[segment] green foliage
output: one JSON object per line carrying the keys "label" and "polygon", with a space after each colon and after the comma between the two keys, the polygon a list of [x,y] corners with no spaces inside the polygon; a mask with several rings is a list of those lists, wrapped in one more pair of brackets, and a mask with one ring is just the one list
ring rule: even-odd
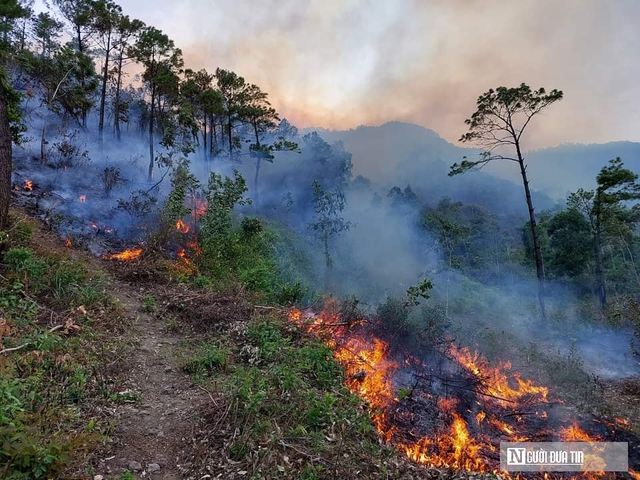
{"label": "green foliage", "polygon": [[94,280],[88,284],[89,275],[85,265],[78,262],[61,260],[54,258],[40,258],[35,256],[33,250],[26,247],[15,247],[5,253],[4,262],[11,271],[7,273],[9,278],[18,278],[20,282],[39,294],[50,296],[54,302],[64,305],[91,305],[105,302],[105,296],[101,292],[98,282]]}
{"label": "green foliage", "polygon": [[201,376],[226,367],[228,360],[229,352],[225,349],[213,344],[203,344],[194,352],[189,354],[188,358],[183,360],[181,367],[185,372],[195,376]]}
{"label": "green foliage", "polygon": [[49,160],[49,164],[55,168],[62,169],[86,166],[90,161],[88,151],[83,149],[76,144],[77,140],[77,131],[72,131],[62,130],[58,141],[54,142],[50,151]]}
{"label": "green foliage", "polygon": [[309,292],[309,287],[304,288],[301,282],[298,281],[292,284],[290,283],[280,284],[273,297],[275,302],[280,305],[287,306],[301,305],[305,298]]}
{"label": "green foliage", "polygon": [[130,197],[127,201],[123,198],[118,199],[118,204],[117,208],[123,210],[133,217],[140,219],[148,215],[154,211],[158,202],[158,200],[156,196],[145,190],[140,190],[138,191],[131,192]]}
{"label": "green foliage", "polygon": [[418,305],[421,299],[427,300],[426,299],[430,298],[429,292],[433,287],[433,283],[428,279],[424,279],[412,286],[407,289],[407,296],[409,303],[413,305]]}
{"label": "green foliage", "polygon": [[384,302],[380,303],[376,310],[376,317],[379,321],[383,329],[392,333],[405,334],[409,333],[410,329],[408,320],[409,318],[409,308],[407,303],[405,300],[391,296],[387,296]]}
{"label": "green foliage", "polygon": [[476,111],[465,122],[469,127],[469,131],[461,136],[460,142],[473,142],[486,149],[481,155],[479,160],[474,161],[464,160],[451,166],[450,176],[460,174],[473,169],[481,168],[491,161],[498,160],[522,161],[519,149],[515,158],[500,154],[493,154],[492,150],[500,147],[519,148],[519,143],[523,133],[533,117],[540,113],[549,106],[563,98],[563,92],[555,89],[547,93],[545,89],[533,90],[523,82],[519,87],[509,88],[501,86],[495,90],[491,89],[478,98]]}
{"label": "green foliage", "polygon": [[[81,303],[89,308],[85,291],[100,291],[97,282],[88,276],[85,265],[51,256],[40,256],[28,247],[15,247],[5,252],[0,290],[0,307],[11,329],[10,334],[2,340],[11,346],[26,345],[19,353],[14,353],[10,362],[4,362],[0,367],[0,460],[5,478],[26,479],[63,478],[71,460],[79,458],[97,446],[100,436],[97,428],[88,428],[78,414],[93,392],[93,387],[97,380],[91,373],[98,362],[89,352],[89,346],[82,334],[93,335],[87,321],[82,333],[67,337],[44,330],[36,320],[36,315],[41,309],[38,303],[45,299],[49,308],[59,305],[67,314],[74,305]],[[103,309],[106,305],[104,294],[97,295],[92,297]]]}
{"label": "green foliage", "polygon": [[[344,389],[342,368],[333,360],[331,351],[326,345],[311,341],[297,342],[292,340],[283,325],[271,320],[249,325],[247,332],[251,345],[242,348],[242,352],[252,352],[248,359],[248,364],[236,364],[227,384],[216,377],[216,383],[223,390],[232,392],[230,423],[237,433],[233,443],[229,446],[228,455],[235,461],[244,462],[259,444],[266,450],[265,461],[260,464],[258,475],[268,478],[281,476],[282,467],[269,461],[271,446],[284,442],[296,444],[329,458],[351,451],[349,465],[364,448],[363,461],[370,462],[372,457],[381,454],[375,432],[365,412],[359,408],[359,401]],[[286,478],[315,478],[315,474],[321,475],[322,470],[301,465],[295,467],[295,474]],[[351,442],[357,447],[357,453],[352,449]],[[352,478],[345,474],[344,478]]]}
{"label": "green foliage", "polygon": [[244,236],[249,238],[253,237],[258,234],[264,230],[262,223],[259,218],[251,218],[247,217],[242,220],[241,224],[241,228]]}
{"label": "green foliage", "polygon": [[590,268],[594,248],[592,240],[590,225],[583,215],[575,209],[568,210],[559,212],[552,217],[546,226],[549,237],[549,247],[551,254],[549,259],[545,261],[545,268],[547,272],[556,276],[564,276],[577,277],[587,272]]}
{"label": "green foliage", "polygon": [[119,184],[125,183],[123,178],[122,178],[120,169],[113,166],[106,167],[102,172],[101,177],[103,184],[105,195],[108,197],[110,197],[112,190]]}
{"label": "green foliage", "polygon": [[186,206],[187,193],[192,193],[196,191],[200,185],[197,179],[193,174],[189,172],[188,164],[184,163],[180,163],[173,173],[171,181],[172,185],[172,189],[166,198],[161,217],[162,217],[163,227],[171,230],[177,221],[191,212]]}
{"label": "green foliage", "polygon": [[152,312],[155,310],[156,304],[157,303],[155,297],[149,294],[144,296],[143,300],[143,304],[144,310],[148,312]]}
{"label": "green foliage", "polygon": [[314,200],[315,222],[308,225],[308,228],[318,233],[319,237],[323,244],[326,263],[328,268],[332,268],[332,259],[329,249],[329,238],[351,229],[352,223],[343,219],[342,214],[346,205],[346,199],[343,192],[339,189],[333,192],[324,190],[318,181],[314,181],[313,185],[314,191]]}

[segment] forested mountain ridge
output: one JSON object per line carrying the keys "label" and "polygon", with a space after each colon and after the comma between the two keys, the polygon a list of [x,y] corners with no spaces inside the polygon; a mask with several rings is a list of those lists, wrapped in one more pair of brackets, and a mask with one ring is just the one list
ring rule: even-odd
{"label": "forested mountain ridge", "polygon": [[[354,175],[360,174],[378,182],[386,182],[396,178],[398,182],[409,181],[427,170],[443,182],[449,164],[458,161],[463,157],[477,155],[479,150],[456,145],[440,137],[436,131],[415,124],[400,122],[389,122],[378,126],[360,126],[350,130],[307,129],[303,131],[317,130],[327,141],[342,141],[346,149],[354,155]],[[538,195],[539,208],[544,209],[561,200],[571,191],[594,186],[596,176],[602,165],[612,158],[619,157],[634,171],[640,171],[640,143],[627,141],[598,144],[565,144],[554,147],[524,152],[532,188]],[[521,189],[519,171],[506,165],[495,166],[489,165],[482,171],[500,179],[508,179]],[[496,181],[491,187],[506,194],[512,187]],[[439,183],[441,189],[452,188],[447,194],[456,198],[452,191],[461,187]],[[490,184],[491,180],[481,176],[473,181]],[[415,180],[411,184],[414,189],[420,188]]]}

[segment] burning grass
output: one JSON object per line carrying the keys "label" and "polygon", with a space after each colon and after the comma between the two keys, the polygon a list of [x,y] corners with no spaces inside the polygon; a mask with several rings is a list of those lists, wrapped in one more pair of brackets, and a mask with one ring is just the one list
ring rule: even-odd
{"label": "burning grass", "polygon": [[[301,337],[297,330],[273,317],[252,316],[239,321],[226,323],[226,330],[217,332],[216,336],[196,346],[191,342],[180,356],[184,369],[211,393],[212,403],[202,411],[202,422],[198,429],[199,436],[195,445],[192,475],[197,478],[205,474],[221,478],[268,478],[286,479],[354,478],[369,479],[392,478],[403,479],[434,478],[447,479],[453,477],[413,465],[381,444],[361,402],[343,386],[344,378],[341,368],[332,357],[331,351],[325,344]],[[197,470],[198,465],[207,465],[207,469]]]}
{"label": "burning grass", "polygon": [[107,260],[117,260],[125,262],[131,261],[140,258],[143,252],[143,248],[138,247],[137,248],[127,249],[119,253],[107,255],[104,255],[103,258]]}
{"label": "burning grass", "polygon": [[[361,322],[349,328],[336,311],[334,304],[318,314],[292,309],[289,313],[289,320],[321,339],[333,349],[335,358],[345,369],[348,389],[367,402],[371,410],[371,419],[379,435],[413,461],[434,466],[483,472],[491,472],[499,469],[498,441],[596,441],[601,438],[616,438],[616,431],[607,431],[592,423],[590,428],[600,433],[587,433],[574,417],[563,418],[554,411],[555,402],[549,401],[549,388],[524,379],[507,362],[492,366],[484,358],[450,342],[420,356],[394,351],[384,339],[371,335],[376,329]],[[545,478],[577,478],[572,476],[550,475]],[[588,478],[601,478],[595,474]]]}

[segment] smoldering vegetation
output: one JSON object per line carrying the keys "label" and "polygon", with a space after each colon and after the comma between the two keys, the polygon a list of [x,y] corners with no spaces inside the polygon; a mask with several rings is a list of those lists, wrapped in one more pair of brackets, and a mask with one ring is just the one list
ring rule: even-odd
{"label": "smoldering vegetation", "polygon": [[[272,162],[263,162],[259,179],[259,204],[255,204],[255,192],[251,180],[248,196],[254,199],[254,204],[237,208],[238,219],[256,217],[282,233],[272,247],[281,280],[292,286],[299,282],[308,302],[317,294],[330,293],[342,298],[355,298],[367,315],[376,316],[397,299],[404,299],[408,288],[426,278],[434,283],[430,298],[394,319],[398,324],[392,328],[414,331],[434,330],[468,344],[492,359],[510,355],[511,348],[535,348],[557,358],[580,357],[583,370],[604,378],[617,378],[637,374],[637,360],[629,349],[633,334],[631,327],[609,327],[601,324],[582,294],[566,282],[548,282],[547,291],[552,307],[551,323],[541,323],[534,300],[535,284],[523,244],[523,209],[497,211],[472,202],[469,192],[499,182],[488,175],[466,177],[459,192],[448,185],[441,186],[452,198],[439,196],[432,169],[412,169],[411,183],[390,186],[390,181],[375,182],[351,172],[367,159],[354,158],[340,142],[328,143],[315,131],[301,135],[285,121],[281,125],[290,140],[297,143],[300,151],[278,152]],[[153,182],[147,179],[147,143],[137,132],[124,133],[120,142],[107,136],[102,142],[89,132],[61,124],[48,126],[47,162],[43,165],[38,158],[40,145],[38,125],[27,133],[28,140],[17,150],[14,185],[23,191],[26,178],[33,182],[36,208],[62,239],[71,238],[74,244],[84,244],[97,255],[145,242],[157,224],[164,201],[171,188],[172,166],[157,169]],[[330,240],[332,264],[328,269],[317,234],[308,227],[314,220],[313,181],[317,181],[327,190],[345,191],[346,206],[342,216],[352,227]],[[255,176],[255,160],[245,148],[233,162],[223,153],[213,157],[198,150],[189,156],[189,169],[204,186],[211,172],[230,175],[235,168],[248,180]],[[512,188],[494,190],[492,202],[512,205]],[[455,162],[455,156],[440,157],[442,164]],[[400,167],[396,178],[406,178],[405,168]],[[500,200],[501,190],[509,199]]]}

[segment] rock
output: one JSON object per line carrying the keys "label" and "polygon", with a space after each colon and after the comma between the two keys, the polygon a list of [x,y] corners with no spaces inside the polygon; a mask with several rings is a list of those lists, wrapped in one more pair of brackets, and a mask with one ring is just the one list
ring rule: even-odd
{"label": "rock", "polygon": [[147,467],[148,472],[152,473],[153,472],[159,471],[161,468],[159,464],[155,463],[149,463]]}
{"label": "rock", "polygon": [[128,469],[132,471],[138,472],[142,470],[142,464],[136,461],[130,461],[128,464]]}
{"label": "rock", "polygon": [[104,477],[101,475],[95,475],[93,478],[93,480],[104,480]]}

